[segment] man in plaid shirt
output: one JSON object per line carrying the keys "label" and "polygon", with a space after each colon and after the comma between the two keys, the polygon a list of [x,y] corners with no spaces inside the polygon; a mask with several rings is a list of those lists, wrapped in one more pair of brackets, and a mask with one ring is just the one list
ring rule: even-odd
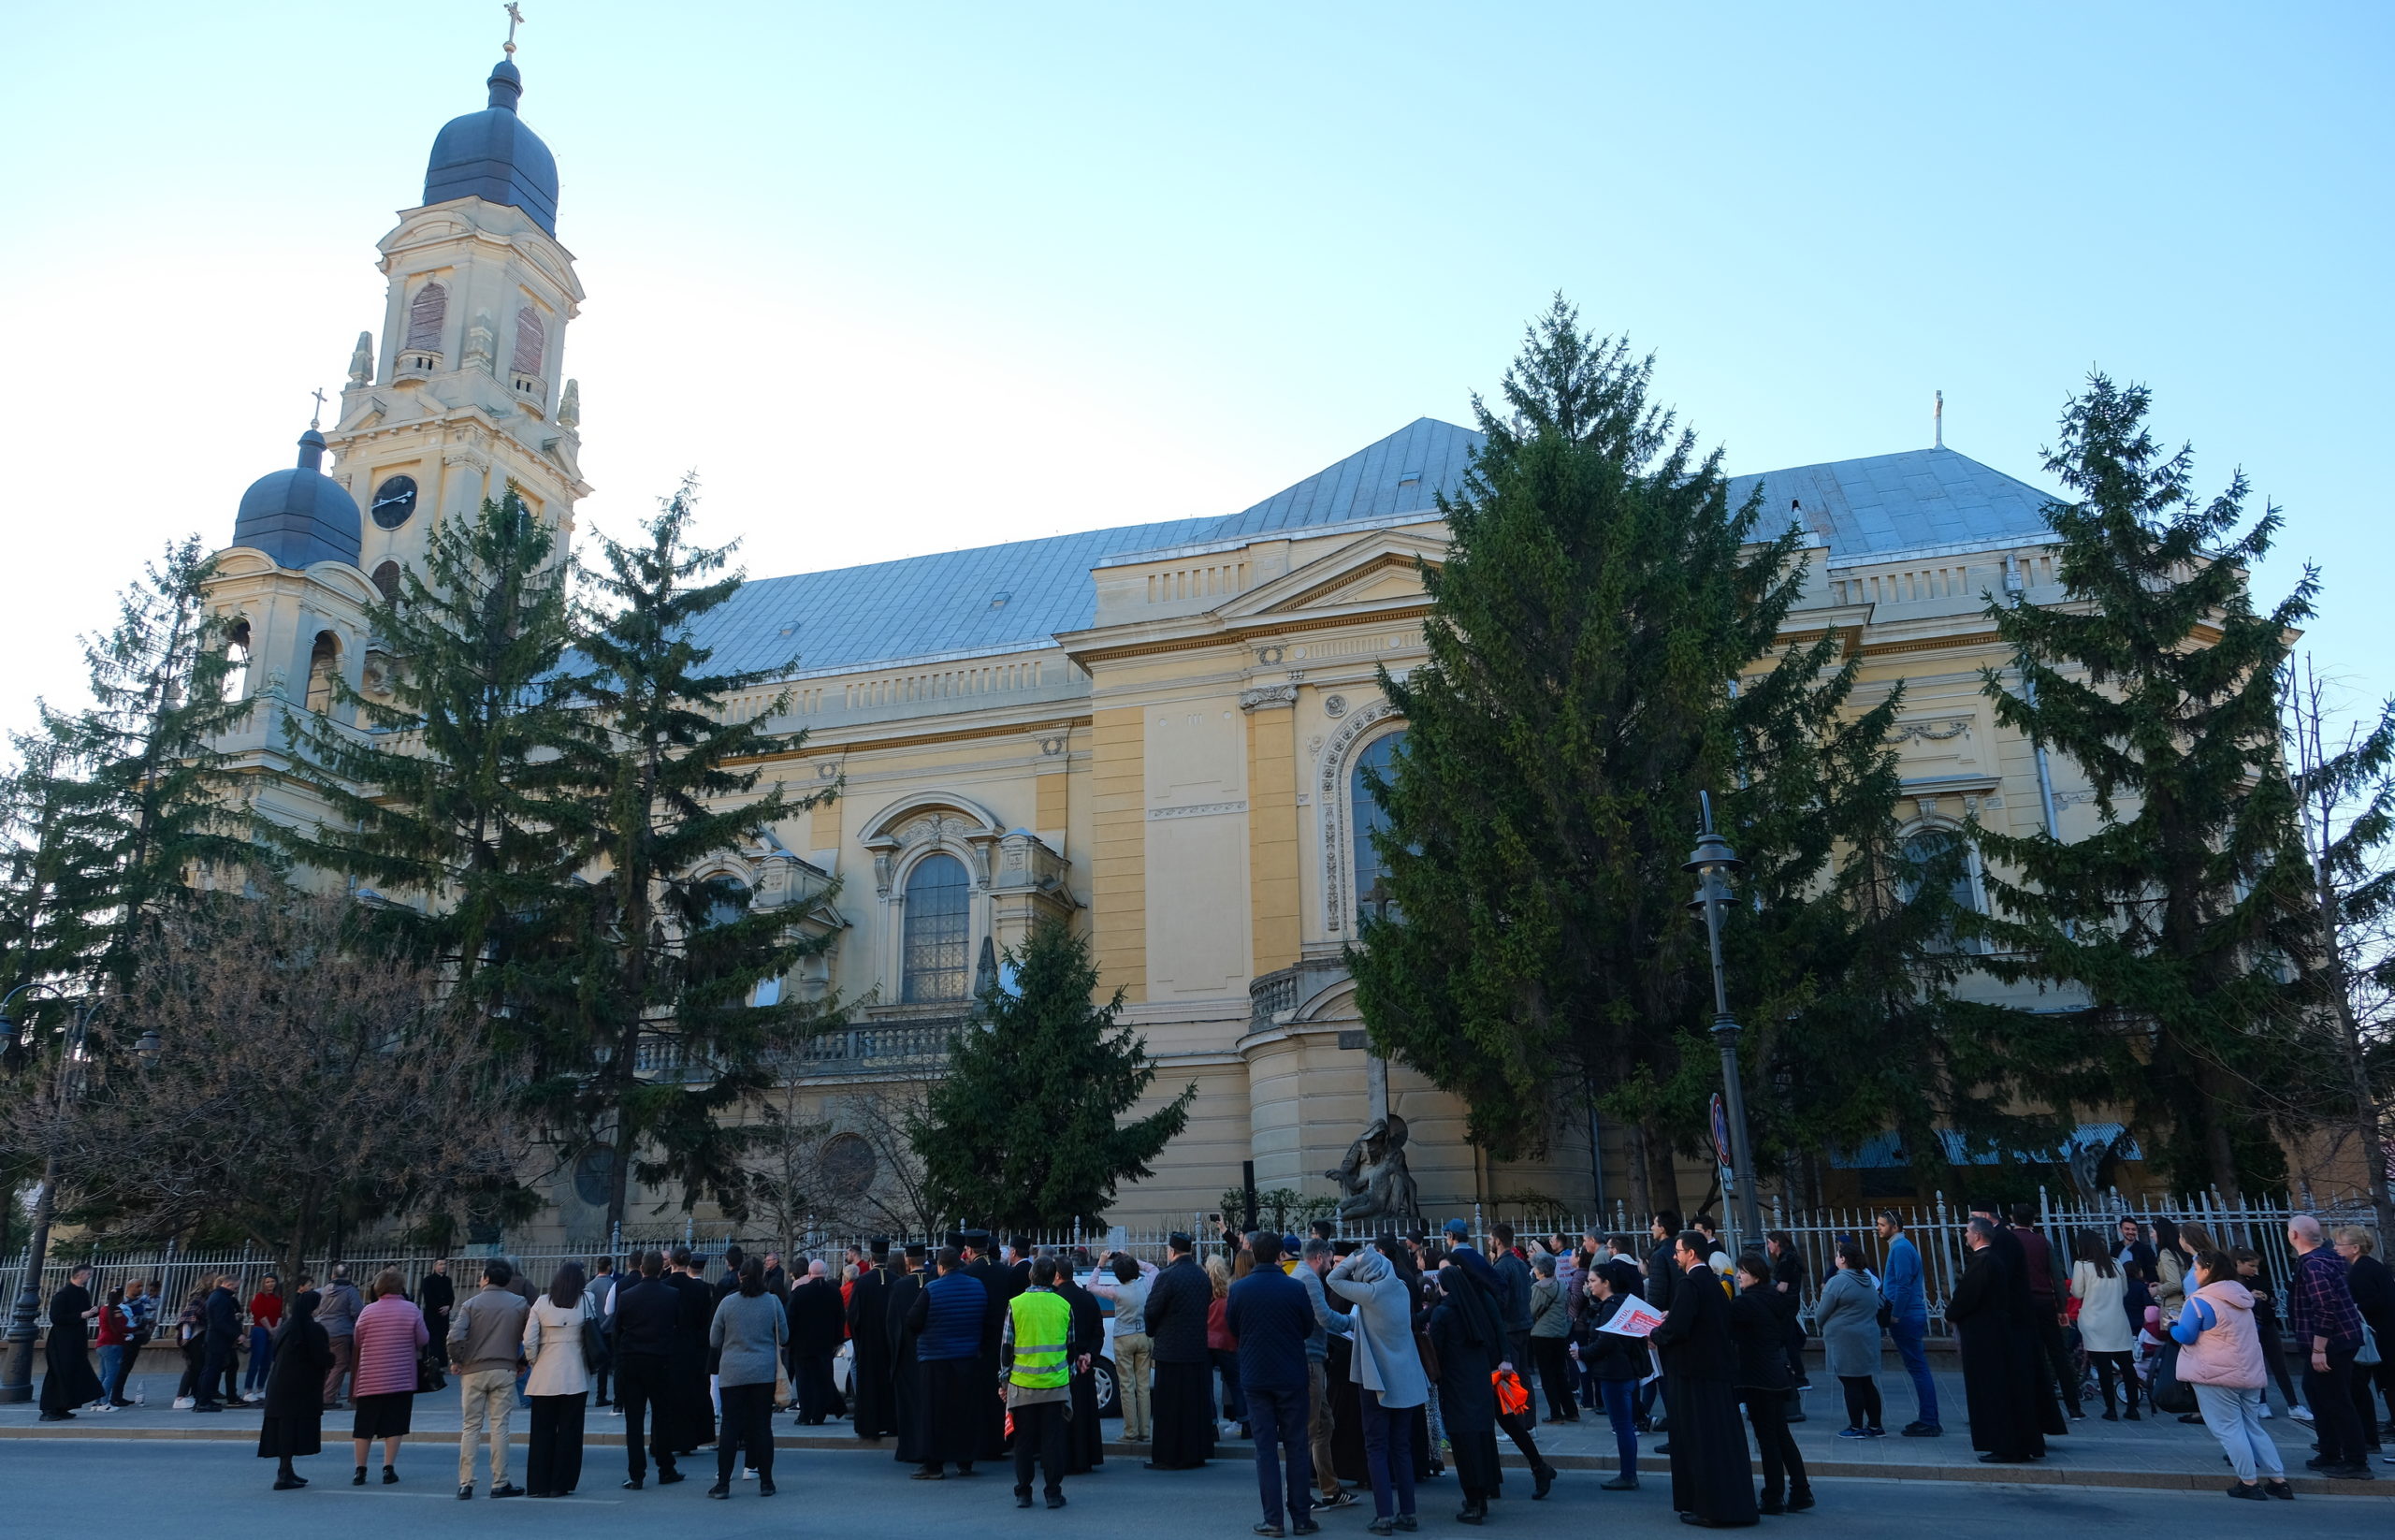
{"label": "man in plaid shirt", "polygon": [[2309,1465],[2327,1477],[2371,1480],[2365,1439],[2351,1387],[2354,1359],[2362,1342],[2363,1323],[2349,1288],[2345,1263],[2327,1245],[2317,1218],[2298,1214],[2288,1222],[2287,1240],[2299,1257],[2287,1292],[2287,1324],[2291,1337],[2308,1344],[2309,1358],[2304,1377],[2305,1400],[2315,1412],[2320,1454]]}

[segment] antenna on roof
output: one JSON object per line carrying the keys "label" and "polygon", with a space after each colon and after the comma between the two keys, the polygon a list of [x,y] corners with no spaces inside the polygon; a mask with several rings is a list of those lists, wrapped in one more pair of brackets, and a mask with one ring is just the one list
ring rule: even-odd
{"label": "antenna on roof", "polygon": [[1943,448],[1942,431],[1942,420],[1943,401],[1942,389],[1935,391],[1935,402],[1933,417],[1934,429],[1934,447]]}

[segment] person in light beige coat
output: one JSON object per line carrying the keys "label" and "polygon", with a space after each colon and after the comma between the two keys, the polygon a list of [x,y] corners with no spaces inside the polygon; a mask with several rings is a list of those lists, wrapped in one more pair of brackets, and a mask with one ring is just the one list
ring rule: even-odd
{"label": "person in light beige coat", "polygon": [[522,1354],[530,1368],[525,1389],[531,1410],[530,1445],[527,1460],[527,1489],[530,1496],[556,1498],[569,1495],[578,1483],[582,1460],[585,1415],[591,1378],[583,1348],[584,1323],[591,1317],[592,1300],[586,1288],[584,1271],[577,1262],[560,1266],[548,1290],[532,1301],[522,1336]]}

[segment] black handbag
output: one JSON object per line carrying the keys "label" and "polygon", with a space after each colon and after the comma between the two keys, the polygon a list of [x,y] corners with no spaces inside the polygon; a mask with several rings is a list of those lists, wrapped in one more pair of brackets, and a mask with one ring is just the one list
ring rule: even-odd
{"label": "black handbag", "polygon": [[2178,1377],[2177,1372],[2181,1344],[2174,1341],[2166,1341],[2156,1362],[2149,1393],[2152,1405],[2159,1412],[2175,1415],[2184,1415],[2197,1411],[2197,1399],[2191,1387]]}
{"label": "black handbag", "polygon": [[583,1360],[587,1372],[595,1372],[606,1369],[612,1354],[603,1329],[595,1315],[586,1315],[581,1324],[580,1338]]}

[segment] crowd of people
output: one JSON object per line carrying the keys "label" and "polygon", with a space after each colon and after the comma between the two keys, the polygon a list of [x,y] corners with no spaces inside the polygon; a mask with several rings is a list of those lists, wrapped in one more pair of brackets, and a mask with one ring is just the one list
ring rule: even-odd
{"label": "crowd of people", "polygon": [[[457,1495],[501,1497],[564,1497],[581,1482],[586,1416],[596,1407],[624,1420],[625,1489],[683,1481],[682,1462],[712,1447],[718,1500],[744,1479],[775,1493],[774,1412],[811,1427],[842,1418],[924,1481],[968,1477],[1011,1460],[1017,1504],[1066,1505],[1065,1480],[1103,1464],[1098,1359],[1110,1355],[1125,1438],[1162,1472],[1202,1467],[1231,1432],[1252,1440],[1264,1537],[1316,1533],[1318,1511],[1372,1503],[1372,1533],[1416,1529],[1418,1483],[1455,1474],[1461,1523],[1485,1524],[1503,1488],[1499,1434],[1522,1453],[1538,1500],[1557,1479],[1531,1429],[1604,1412],[1618,1458],[1604,1491],[1638,1490],[1642,1433],[1667,1432],[1672,1507],[1692,1526],[1742,1526],[1817,1502],[1790,1424],[1806,1420],[1809,1337],[1841,1396],[1848,1440],[1890,1436],[1878,1378],[1885,1335],[1905,1369],[1916,1404],[1898,1436],[1944,1436],[1925,1345],[1931,1313],[1922,1258],[1894,1212],[1880,1215],[1878,1262],[1859,1234],[1836,1238],[1829,1274],[1813,1285],[1794,1237],[1778,1230],[1733,1262],[1713,1222],[1662,1211],[1646,1236],[1518,1237],[1508,1224],[1357,1240],[1255,1232],[1170,1236],[1161,1265],[1110,1253],[1063,1253],[972,1228],[901,1246],[881,1239],[796,1267],[727,1247],[721,1271],[687,1247],[559,1266],[544,1290],[503,1259],[486,1261],[463,1298],[444,1260],[414,1281],[385,1268],[361,1289],[338,1264],[326,1280],[261,1278],[244,1303],[235,1277],[218,1276],[166,1322],[156,1284],[129,1280],[94,1302],[84,1267],[51,1299],[44,1420],[127,1406],[126,1377],[143,1343],[170,1330],[186,1365],[174,1404],[196,1413],[262,1412],[257,1455],[276,1460],[276,1490],[306,1486],[293,1461],[321,1452],[324,1416],[352,1409],[353,1481],[394,1483],[416,1400],[455,1379],[461,1411]],[[2270,1387],[2317,1433],[2320,1475],[2362,1481],[2395,1417],[2395,1371],[2377,1351],[2395,1332],[2395,1282],[2366,1229],[2289,1222],[2294,1274],[2274,1293],[2253,1249],[2221,1246],[2199,1225],[2160,1220],[2050,1242],[2028,1209],[1974,1206],[1944,1315],[1954,1334],[1972,1447],[1992,1465],[2035,1460],[2096,1402],[2104,1420],[2128,1419],[2184,1390],[2234,1473],[2228,1494],[2257,1501],[2294,1496],[2268,1431]],[[530,1411],[523,1487],[510,1479],[510,1421],[519,1399]],[[2290,1343],[2304,1364],[2299,1398],[2286,1362]]]}

